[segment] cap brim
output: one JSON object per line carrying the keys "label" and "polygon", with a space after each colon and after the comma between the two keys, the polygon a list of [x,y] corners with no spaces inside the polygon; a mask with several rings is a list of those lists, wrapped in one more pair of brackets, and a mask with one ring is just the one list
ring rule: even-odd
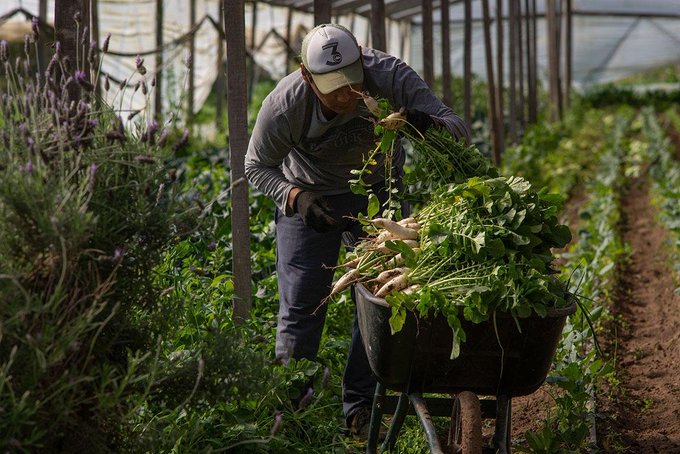
{"label": "cap brim", "polygon": [[359,59],[350,65],[336,71],[320,74],[311,74],[315,84],[320,92],[323,94],[327,94],[338,89],[339,88],[362,83],[364,75],[362,63],[361,59]]}

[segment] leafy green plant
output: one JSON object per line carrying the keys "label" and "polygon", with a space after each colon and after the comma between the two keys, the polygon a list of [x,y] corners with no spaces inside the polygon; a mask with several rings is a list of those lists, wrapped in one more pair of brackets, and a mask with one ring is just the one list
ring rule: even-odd
{"label": "leafy green plant", "polygon": [[[129,130],[114,110],[95,100],[94,86],[80,64],[63,58],[59,42],[45,71],[31,72],[30,43],[39,41],[36,23],[32,35],[27,38],[24,53],[11,63],[6,42],[0,41],[0,64],[6,84],[0,106],[0,138],[4,147],[4,158],[0,167],[0,338],[0,447],[25,453],[37,449],[82,449],[102,452],[114,448],[120,433],[126,430],[122,421],[139,410],[142,397],[148,394],[157,374],[158,335],[171,308],[159,304],[151,273],[169,240],[191,228],[191,216],[175,198],[173,180],[163,163],[171,151],[166,134],[154,121],[143,122],[142,116]],[[95,70],[99,60],[95,45],[83,42],[86,56]]]}

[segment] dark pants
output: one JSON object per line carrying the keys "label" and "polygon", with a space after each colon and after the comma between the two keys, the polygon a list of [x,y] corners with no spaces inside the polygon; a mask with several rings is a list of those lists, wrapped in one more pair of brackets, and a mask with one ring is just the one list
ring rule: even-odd
{"label": "dark pants", "polygon": [[[336,266],[344,231],[350,232],[355,239],[365,235],[360,224],[348,217],[355,218],[359,212],[366,213],[366,198],[350,193],[332,196],[327,196],[327,200],[334,209],[334,217],[340,222],[340,226],[332,232],[321,234],[304,225],[300,216],[286,217],[277,211],[276,222],[277,248],[277,268],[280,302],[276,344],[277,359],[285,363],[288,358],[316,360],[329,302],[322,304],[322,300],[330,293],[334,274],[332,267]],[[343,378],[343,410],[346,417],[351,416],[360,406],[371,406],[376,382],[370,369],[359,331],[355,307],[355,317],[349,355]]]}

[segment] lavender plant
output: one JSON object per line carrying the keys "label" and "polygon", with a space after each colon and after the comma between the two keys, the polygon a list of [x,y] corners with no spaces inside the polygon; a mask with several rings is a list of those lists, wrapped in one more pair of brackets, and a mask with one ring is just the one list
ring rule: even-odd
{"label": "lavender plant", "polygon": [[[97,98],[95,84],[100,69],[96,43],[88,43],[76,17],[82,48],[75,63],[64,56],[58,42],[44,71],[31,53],[38,54],[39,33],[35,22],[32,35],[26,38],[23,53],[13,58],[7,42],[0,40],[0,90],[0,262],[0,450],[18,452],[85,449],[92,452],[114,451],[122,420],[136,411],[154,383],[156,340],[172,307],[161,306],[152,273],[167,242],[192,228],[192,211],[175,197],[174,172],[165,165],[168,156],[186,141],[186,136],[175,146],[167,142],[168,132],[146,114],[125,118]],[[137,66],[140,88],[147,94],[142,61]],[[91,70],[83,69],[86,60]]]}

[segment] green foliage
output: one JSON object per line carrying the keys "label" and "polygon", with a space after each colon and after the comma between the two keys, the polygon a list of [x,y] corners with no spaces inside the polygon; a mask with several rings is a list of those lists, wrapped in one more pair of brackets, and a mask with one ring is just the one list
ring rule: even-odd
{"label": "green foliage", "polygon": [[649,89],[621,86],[612,84],[595,87],[582,95],[581,103],[596,108],[604,108],[610,106],[618,106],[622,105],[640,108],[640,107],[651,106],[660,112],[680,103],[680,90]]}
{"label": "green foliage", "polygon": [[451,183],[460,184],[473,177],[498,176],[498,171],[491,164],[488,158],[483,155],[474,145],[466,145],[464,140],[457,140],[447,131],[436,128],[430,128],[421,139],[410,135],[409,146],[409,154],[410,160],[405,167],[404,184],[406,190],[403,197],[416,209],[429,199],[431,195],[436,189]]}
{"label": "green foliage", "polygon": [[116,449],[128,417],[139,410],[140,397],[149,394],[157,369],[158,338],[170,308],[159,303],[152,272],[169,240],[192,226],[191,216],[174,196],[175,182],[163,163],[169,153],[165,136],[154,122],[132,124],[129,131],[110,108],[94,101],[93,88],[84,71],[71,72],[58,50],[45,72],[32,77],[28,50],[12,65],[4,49],[0,49],[0,65],[7,82],[0,111],[0,132],[5,154],[0,170],[0,333],[0,447],[26,453],[37,449],[105,451]]}
{"label": "green foliage", "polygon": [[554,361],[554,369],[547,380],[560,388],[562,392],[555,397],[556,409],[540,431],[525,434],[529,453],[559,452],[574,453],[588,449],[588,437],[594,416],[590,404],[597,386],[606,381],[615,380],[612,364],[601,356],[595,334],[602,330],[604,322],[610,318],[608,307],[610,294],[617,282],[617,264],[627,257],[628,249],[622,242],[618,229],[620,214],[620,195],[627,178],[628,144],[627,134],[635,129],[630,127],[633,116],[629,109],[620,109],[614,114],[600,113],[602,118],[597,122],[610,128],[593,147],[598,164],[592,178],[586,182],[590,198],[583,207],[580,214],[583,224],[579,229],[579,240],[570,250],[562,271],[563,279],[570,281],[570,291],[578,296],[580,310],[577,315],[569,318],[563,332],[563,336]]}
{"label": "green foliage", "polygon": [[[648,145],[648,151],[650,155],[650,172],[652,183],[652,198],[659,211],[659,219],[668,230],[670,234],[670,246],[668,253],[671,265],[675,272],[676,293],[680,293],[680,177],[680,166],[673,156],[671,143],[669,139],[664,133],[654,115],[653,111],[646,109],[642,115],[643,126],[642,131],[643,137]],[[665,113],[669,130],[680,131],[680,115],[676,109],[669,110]]]}

